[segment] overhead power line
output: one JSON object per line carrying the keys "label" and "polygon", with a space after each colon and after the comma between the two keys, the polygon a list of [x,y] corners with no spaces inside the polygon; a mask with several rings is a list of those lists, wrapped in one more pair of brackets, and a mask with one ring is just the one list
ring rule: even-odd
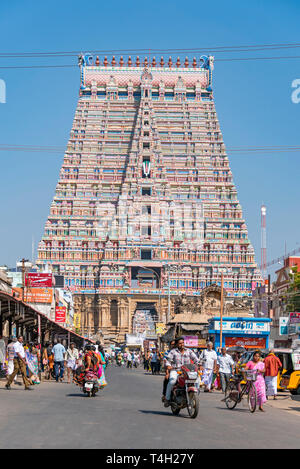
{"label": "overhead power line", "polygon": [[226,46],[212,46],[184,48],[143,48],[121,49],[102,49],[91,50],[85,49],[70,51],[31,52],[0,52],[0,58],[23,58],[34,57],[38,58],[43,57],[59,57],[75,56],[82,53],[99,54],[113,54],[117,55],[124,54],[135,54],[140,53],[144,54],[159,53],[165,54],[170,53],[203,53],[204,51],[215,52],[242,52],[268,50],[278,50],[296,48],[300,48],[300,43],[273,43],[269,44],[258,44]]}

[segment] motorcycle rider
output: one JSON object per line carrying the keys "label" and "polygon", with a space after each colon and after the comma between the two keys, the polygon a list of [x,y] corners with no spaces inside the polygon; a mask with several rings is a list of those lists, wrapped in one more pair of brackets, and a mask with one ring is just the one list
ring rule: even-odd
{"label": "motorcycle rider", "polygon": [[[177,339],[175,347],[170,352],[167,357],[166,362],[166,366],[169,371],[169,381],[167,387],[166,394],[166,398],[164,404],[165,408],[166,407],[170,406],[170,402],[171,394],[173,388],[177,381],[178,377],[177,371],[180,370],[183,365],[187,365],[193,363],[197,365],[199,364],[199,360],[196,355],[193,351],[184,347],[184,339],[180,337]],[[197,380],[199,380],[199,376]]]}
{"label": "motorcycle rider", "polygon": [[170,347],[169,351],[166,354],[165,353],[163,358],[165,370],[165,376],[163,384],[163,389],[162,402],[165,402],[166,398],[166,391],[169,380],[169,375],[170,373],[167,367],[166,362],[168,356],[171,350],[175,347],[176,343],[175,339],[170,342]]}

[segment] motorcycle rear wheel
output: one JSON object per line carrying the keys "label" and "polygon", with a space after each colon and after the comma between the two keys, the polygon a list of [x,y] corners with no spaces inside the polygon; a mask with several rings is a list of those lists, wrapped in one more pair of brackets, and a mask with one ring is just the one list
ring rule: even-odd
{"label": "motorcycle rear wheel", "polygon": [[190,392],[189,395],[189,400],[191,404],[190,406],[188,405],[187,407],[190,418],[194,418],[193,419],[197,417],[199,410],[199,401],[198,394],[197,396],[194,392]]}

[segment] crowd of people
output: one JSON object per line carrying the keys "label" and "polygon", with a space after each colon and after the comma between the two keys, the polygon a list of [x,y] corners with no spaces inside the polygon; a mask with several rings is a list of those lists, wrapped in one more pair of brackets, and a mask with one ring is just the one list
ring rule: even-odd
{"label": "crowd of people", "polygon": [[69,347],[65,347],[59,338],[53,343],[47,343],[41,347],[35,343],[27,343],[23,341],[23,337],[19,336],[18,338],[10,337],[6,345],[4,339],[0,338],[0,360],[2,373],[5,373],[7,380],[5,387],[9,390],[12,384],[22,384],[17,381],[18,374],[22,376],[25,390],[31,390],[33,385],[40,384],[40,380],[42,373],[46,380],[54,380],[61,383],[65,380],[69,383],[74,382],[78,384],[78,376],[82,370],[89,367],[89,357],[95,357],[98,364],[99,383],[103,388],[107,383],[105,377],[105,369],[110,358],[98,341],[95,345],[88,345],[80,349],[76,348],[75,343],[70,343]]}
{"label": "crowd of people", "polygon": [[263,406],[269,397],[276,399],[277,391],[277,377],[282,365],[279,359],[275,354],[273,348],[269,351],[268,355],[264,358],[259,350],[253,352],[251,359],[244,364],[241,359],[241,353],[236,352],[232,355],[228,353],[226,347],[222,347],[215,352],[212,341],[207,343],[207,348],[201,351],[188,349],[184,348],[184,340],[180,338],[170,343],[170,348],[165,357],[165,367],[166,371],[163,386],[163,393],[162,400],[167,407],[169,404],[171,391],[177,379],[177,371],[183,364],[192,363],[199,365],[199,378],[196,386],[204,386],[204,392],[212,392],[215,390],[220,390],[224,393],[232,375],[240,375],[242,380],[244,370],[257,370],[257,375],[255,384],[259,409],[264,412]]}
{"label": "crowd of people", "polygon": [[240,353],[229,354],[225,346],[215,351],[212,342],[207,342],[207,348],[203,350],[193,349],[186,349],[182,338],[170,342],[169,349],[163,353],[157,348],[143,351],[137,350],[114,351],[110,354],[104,350],[99,341],[94,345],[88,345],[84,348],[78,349],[73,342],[66,349],[59,338],[53,343],[46,343],[41,349],[36,343],[24,343],[22,335],[18,338],[10,337],[7,344],[0,336],[0,360],[1,370],[6,372],[7,377],[6,388],[10,390],[12,383],[21,384],[16,380],[19,373],[22,377],[25,390],[30,390],[32,386],[40,383],[40,377],[43,372],[46,379],[53,379],[61,383],[65,378],[68,383],[74,382],[79,385],[84,373],[92,369],[97,373],[100,387],[106,386],[105,369],[109,362],[115,361],[116,365],[131,368],[137,368],[143,365],[145,371],[154,374],[159,374],[163,370],[165,374],[162,401],[169,401],[170,394],[172,387],[176,381],[175,376],[176,364],[190,362],[199,365],[199,386],[203,387],[205,392],[212,392],[216,390],[225,391],[232,374],[239,374],[242,370],[257,370],[257,378],[255,382],[259,409],[264,412],[263,406],[270,395],[276,400],[277,390],[277,377],[282,365],[278,357],[274,354],[274,350],[270,350],[267,356],[263,359],[260,351],[255,351],[247,363],[241,363]]}

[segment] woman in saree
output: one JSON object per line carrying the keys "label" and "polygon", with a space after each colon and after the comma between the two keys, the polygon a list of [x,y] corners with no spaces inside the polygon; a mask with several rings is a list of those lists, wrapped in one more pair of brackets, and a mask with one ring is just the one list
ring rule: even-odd
{"label": "woman in saree", "polygon": [[96,348],[95,346],[91,346],[91,348],[93,352],[96,356],[98,360],[98,366],[99,364],[98,373],[98,381],[99,385],[101,388],[107,385],[107,383],[105,377],[105,366],[106,368],[105,354],[103,348],[99,344],[97,353]]}
{"label": "woman in saree", "polygon": [[31,384],[39,384],[40,382],[38,377],[39,371],[39,352],[37,348],[36,348],[34,344],[30,344],[28,348],[25,349],[25,354],[26,362],[29,373],[29,378],[31,382]]}
{"label": "woman in saree", "polygon": [[259,408],[262,412],[264,412],[263,405],[266,401],[266,389],[265,382],[263,374],[265,371],[265,366],[263,362],[261,360],[261,355],[260,351],[255,351],[252,360],[249,361],[246,365],[245,369],[248,370],[256,370],[258,371],[257,378],[254,384],[255,384],[256,389]]}

